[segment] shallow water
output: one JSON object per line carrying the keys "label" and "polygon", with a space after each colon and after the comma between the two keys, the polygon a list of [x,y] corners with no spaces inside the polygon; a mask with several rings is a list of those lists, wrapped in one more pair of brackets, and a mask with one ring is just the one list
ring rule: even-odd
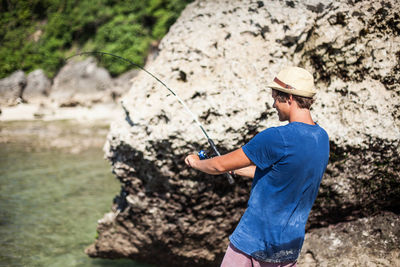
{"label": "shallow water", "polygon": [[110,210],[114,196],[119,192],[119,183],[111,173],[109,163],[103,159],[103,153],[100,147],[87,149],[77,154],[73,154],[63,149],[35,148],[28,142],[9,142],[0,144],[0,266],[146,266],[127,260],[116,260],[90,259],[83,250],[95,240],[97,220]]}

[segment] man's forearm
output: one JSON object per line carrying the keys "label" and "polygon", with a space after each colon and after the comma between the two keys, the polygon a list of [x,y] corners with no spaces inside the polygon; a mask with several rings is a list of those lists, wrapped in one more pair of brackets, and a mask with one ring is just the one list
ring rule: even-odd
{"label": "man's forearm", "polygon": [[241,148],[234,151],[224,155],[204,160],[200,160],[198,156],[194,154],[187,156],[185,160],[186,164],[191,167],[206,173],[215,175],[218,174],[226,173],[226,172],[247,167],[253,164],[244,153]]}
{"label": "man's forearm", "polygon": [[197,160],[191,163],[191,167],[198,170],[209,174],[216,175],[225,173],[229,171],[228,169],[224,168],[224,167],[220,162],[220,156],[204,160]]}

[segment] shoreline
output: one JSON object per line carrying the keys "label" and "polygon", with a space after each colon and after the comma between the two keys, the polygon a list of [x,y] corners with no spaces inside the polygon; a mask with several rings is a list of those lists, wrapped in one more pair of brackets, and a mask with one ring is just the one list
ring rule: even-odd
{"label": "shoreline", "polygon": [[0,144],[13,143],[19,143],[24,145],[28,151],[35,149],[61,149],[72,154],[76,154],[92,148],[102,149],[105,143],[111,122],[119,117],[123,116],[124,112],[120,105],[115,103],[107,104],[99,104],[88,107],[67,107],[57,108],[45,107],[35,104],[19,104],[15,106],[2,108],[2,112],[0,116]]}
{"label": "shoreline", "polygon": [[1,107],[0,122],[15,121],[39,121],[74,120],[78,122],[92,122],[101,121],[102,123],[106,122],[110,122],[124,114],[121,106],[117,103],[100,103],[89,106],[59,107],[55,105],[45,104],[19,103],[18,105]]}

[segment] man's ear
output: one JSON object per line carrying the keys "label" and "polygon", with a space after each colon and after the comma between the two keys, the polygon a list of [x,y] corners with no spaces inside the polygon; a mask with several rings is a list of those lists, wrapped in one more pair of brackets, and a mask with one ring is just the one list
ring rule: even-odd
{"label": "man's ear", "polygon": [[291,105],[293,102],[293,95],[291,94],[289,94],[289,99],[287,100],[289,105]]}

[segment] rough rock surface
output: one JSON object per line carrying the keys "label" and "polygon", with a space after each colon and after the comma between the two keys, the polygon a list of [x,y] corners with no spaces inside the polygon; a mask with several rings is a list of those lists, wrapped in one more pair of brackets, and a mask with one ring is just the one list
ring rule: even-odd
{"label": "rough rock surface", "polygon": [[387,212],[382,214],[357,219],[351,222],[343,222],[327,227],[315,229],[307,234],[303,248],[303,256],[299,262],[299,266],[311,267],[314,266],[394,266],[400,266],[400,216]]}
{"label": "rough rock surface", "polygon": [[113,85],[111,88],[111,93],[110,91],[111,96],[114,101],[121,98],[122,96],[128,92],[132,85],[132,79],[137,75],[139,71],[136,69],[134,69],[122,74],[113,80]]}
{"label": "rough rock surface", "polygon": [[[183,99],[199,119],[222,152],[239,147],[266,127],[279,125],[266,84],[285,65],[303,66],[314,73],[319,91],[313,109],[314,120],[327,130],[331,141],[331,157],[317,201],[313,208],[307,228],[307,240],[300,261],[309,260],[319,266],[333,266],[337,261],[337,254],[320,251],[317,246],[331,246],[330,240],[322,238],[317,242],[311,241],[329,233],[332,226],[339,236],[351,236],[340,229],[351,228],[350,234],[362,233],[367,224],[383,230],[382,242],[391,235],[399,239],[398,228],[389,227],[385,220],[398,222],[400,186],[399,175],[400,101],[400,31],[399,6],[395,0],[373,1],[196,1],[188,6],[160,44],[158,57],[148,64],[147,69],[161,79]],[[235,186],[229,186],[225,177],[205,175],[185,167],[183,161],[185,155],[207,147],[206,139],[185,110],[168,91],[147,74],[142,71],[135,79],[131,91],[123,100],[128,114],[113,123],[104,148],[115,174],[123,186],[114,207],[122,212],[106,214],[98,225],[99,238],[86,251],[91,257],[125,257],[168,266],[211,266],[219,264],[228,243],[228,237],[238,222],[246,206],[251,180],[238,177]],[[356,264],[357,254],[374,261],[396,252],[394,247],[377,246],[377,251],[364,250],[338,254],[350,264]],[[349,237],[335,247],[337,252],[347,252]],[[372,244],[376,236],[371,234],[364,238]],[[362,248],[366,243],[361,239],[356,246]]]}
{"label": "rough rock surface", "polygon": [[51,85],[51,81],[48,79],[43,70],[39,69],[32,72],[27,75],[27,84],[22,96],[24,100],[30,103],[34,103],[38,102],[45,101],[50,92]]}
{"label": "rough rock surface", "polygon": [[15,72],[8,77],[4,78],[0,80],[0,104],[5,105],[13,105],[17,103],[19,98],[20,99],[21,99],[23,92],[24,88],[26,87],[27,81],[25,73],[20,70]]}
{"label": "rough rock surface", "polygon": [[104,102],[110,99],[109,89],[112,87],[112,80],[110,75],[106,69],[97,66],[97,64],[94,58],[89,58],[83,61],[78,61],[70,60],[60,71],[55,78],[53,86],[49,97],[60,106],[65,106],[88,105],[95,103]]}

